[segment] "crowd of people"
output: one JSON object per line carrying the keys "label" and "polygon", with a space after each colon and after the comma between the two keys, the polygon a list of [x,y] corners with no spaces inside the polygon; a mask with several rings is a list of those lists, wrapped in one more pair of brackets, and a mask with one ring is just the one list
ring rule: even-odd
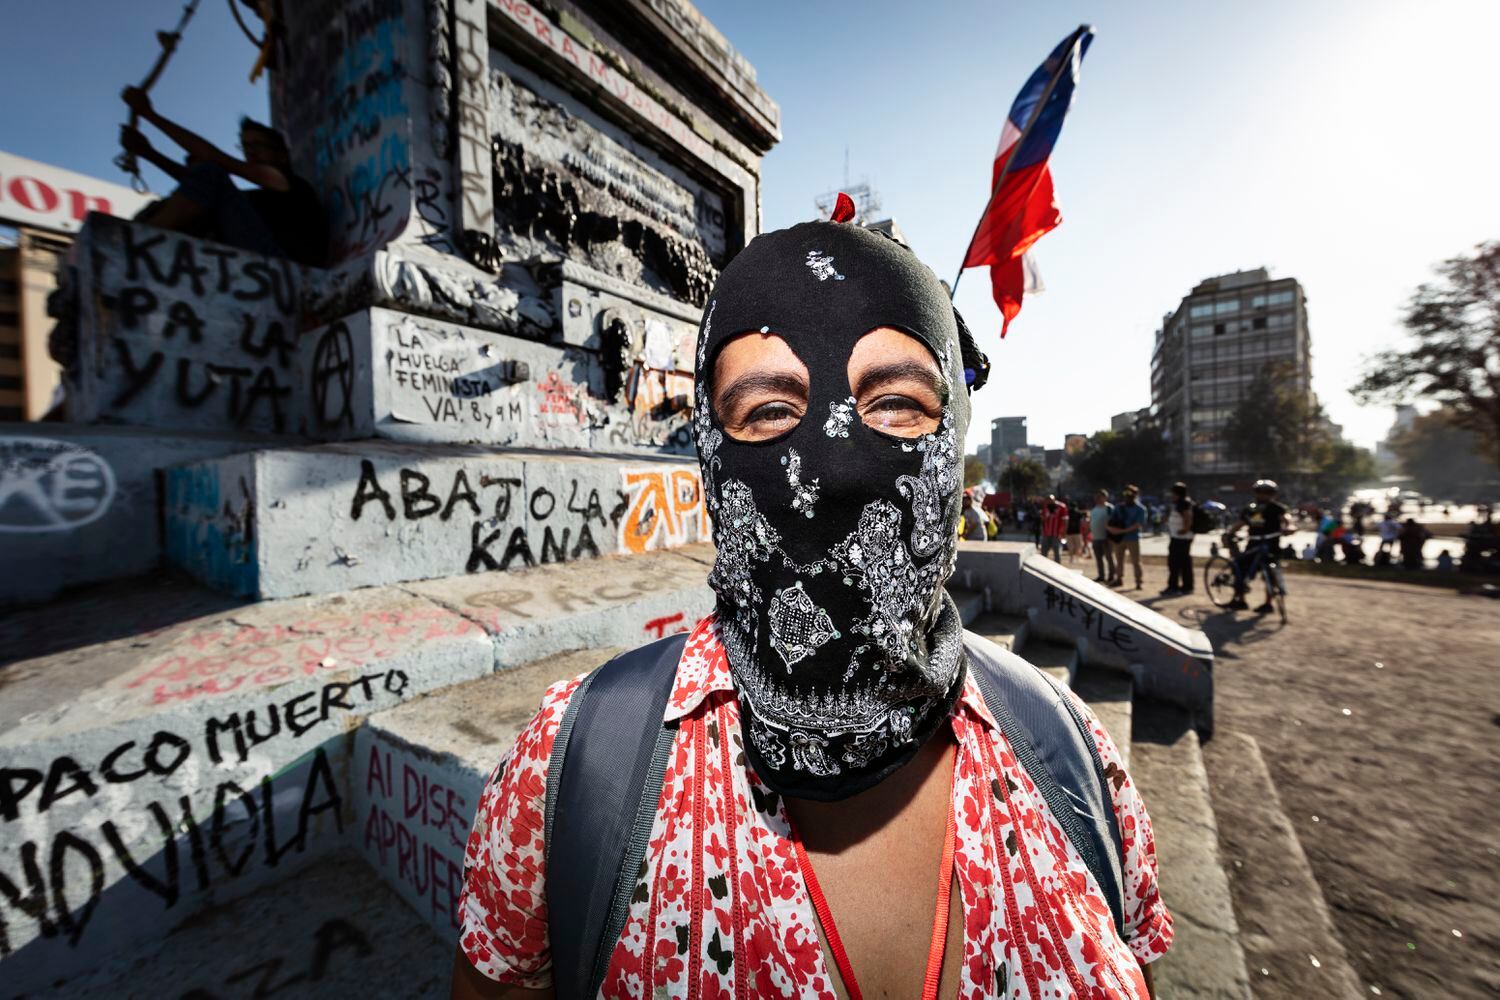
{"label": "crowd of people", "polygon": [[[1003,495],[965,494],[962,537],[967,540],[995,539],[1002,534],[1029,536],[1043,555],[1063,564],[1094,559],[1097,582],[1124,589],[1128,576],[1137,591],[1143,587],[1139,548],[1143,533],[1168,535],[1168,581],[1160,596],[1190,595],[1195,589],[1192,542],[1195,535],[1211,531],[1249,532],[1246,547],[1231,546],[1236,568],[1236,594],[1230,609],[1248,609],[1245,582],[1257,560],[1309,560],[1422,570],[1428,567],[1424,549],[1434,534],[1414,518],[1403,516],[1399,500],[1379,515],[1368,501],[1350,503],[1346,518],[1339,506],[1326,501],[1289,506],[1279,501],[1277,483],[1263,479],[1253,485],[1253,499],[1233,514],[1219,502],[1195,503],[1185,483],[1174,483],[1164,500],[1143,499],[1137,485],[1126,486],[1117,497],[1102,489],[1091,498],[1048,496],[1007,504]],[[1488,506],[1479,506],[1478,517],[1466,535],[1462,557],[1457,561],[1446,548],[1435,559],[1435,570],[1500,573],[1500,531]],[[1299,551],[1285,542],[1301,526],[1316,528],[1316,538]],[[1379,548],[1367,559],[1364,542],[1373,534],[1380,538]],[[1272,610],[1269,596],[1257,612]]]}
{"label": "crowd of people", "polygon": [[[972,490],[965,492],[961,534],[964,539],[981,541],[998,537],[1008,527],[1023,535],[1029,532],[1042,554],[1060,563],[1095,559],[1098,581],[1123,588],[1127,566],[1131,569],[1135,590],[1143,587],[1140,557],[1140,540],[1142,531],[1160,532],[1160,519],[1141,501],[1139,487],[1129,484],[1114,503],[1106,490],[1096,492],[1092,504],[1082,499],[1063,499],[1052,493],[1041,499],[1008,506],[998,502],[991,505],[976,497]],[[1171,532],[1174,515],[1181,523],[1182,513],[1167,515],[1167,528]],[[1187,589],[1191,589],[1190,566],[1185,572]]]}

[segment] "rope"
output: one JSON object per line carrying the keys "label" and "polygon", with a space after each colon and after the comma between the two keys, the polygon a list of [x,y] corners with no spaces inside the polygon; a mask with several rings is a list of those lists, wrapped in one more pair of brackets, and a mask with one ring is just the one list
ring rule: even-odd
{"label": "rope", "polygon": [[253,35],[243,18],[239,8],[240,4],[239,0],[226,0],[236,23],[242,32],[255,48],[262,49],[269,38],[269,28],[262,38],[258,39]]}

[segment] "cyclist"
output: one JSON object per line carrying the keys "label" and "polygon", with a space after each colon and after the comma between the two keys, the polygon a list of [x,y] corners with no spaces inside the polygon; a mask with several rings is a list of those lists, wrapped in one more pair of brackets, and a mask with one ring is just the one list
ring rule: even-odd
{"label": "cyclist", "polygon": [[[1249,537],[1245,550],[1234,557],[1235,585],[1235,597],[1227,606],[1230,610],[1243,610],[1248,608],[1245,596],[1249,588],[1249,576],[1252,570],[1278,558],[1281,536],[1292,533],[1287,518],[1288,510],[1275,499],[1278,489],[1277,483],[1268,479],[1260,479],[1253,486],[1255,499],[1242,510],[1239,524],[1229,528],[1225,538],[1234,536],[1242,526],[1248,529]],[[1254,609],[1259,615],[1274,610],[1268,581],[1266,602]]]}

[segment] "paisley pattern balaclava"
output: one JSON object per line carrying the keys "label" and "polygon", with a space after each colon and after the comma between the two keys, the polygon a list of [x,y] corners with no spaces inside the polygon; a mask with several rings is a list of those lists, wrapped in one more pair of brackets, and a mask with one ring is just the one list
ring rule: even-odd
{"label": "paisley pattern balaclava", "polygon": [[[962,628],[957,610],[943,586],[954,567],[962,488],[962,448],[971,413],[964,364],[983,365],[937,277],[903,245],[857,225],[815,221],[757,237],[725,268],[716,285],[699,334],[694,429],[718,553],[709,581],[716,593],[720,635],[743,712],[750,764],[761,779],[781,794],[820,800],[841,799],[870,787],[909,760],[944,720],[963,683]],[[809,408],[796,428],[772,440],[752,443],[731,439],[710,407],[713,364],[720,346],[737,335],[754,331],[779,334],[809,369]],[[941,420],[935,432],[912,439],[868,428],[857,412],[846,369],[857,340],[878,327],[894,327],[919,339],[938,361],[946,382]]]}

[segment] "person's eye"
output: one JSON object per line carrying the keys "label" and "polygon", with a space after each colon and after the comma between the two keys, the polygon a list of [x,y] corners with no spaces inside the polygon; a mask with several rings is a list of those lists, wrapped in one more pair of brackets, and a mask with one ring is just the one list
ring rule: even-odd
{"label": "person's eye", "polygon": [[774,401],[758,405],[749,413],[745,420],[745,426],[762,433],[778,433],[795,425],[801,417],[800,413],[789,403],[782,401]]}
{"label": "person's eye", "polygon": [[862,416],[866,425],[878,430],[901,434],[925,433],[933,429],[936,421],[919,402],[905,395],[888,394],[870,402],[862,409]]}
{"label": "person's eye", "polygon": [[726,422],[726,429],[732,437],[742,440],[759,441],[774,438],[795,428],[802,418],[804,410],[793,402],[785,400],[770,400],[749,405],[743,412],[743,416]]}

